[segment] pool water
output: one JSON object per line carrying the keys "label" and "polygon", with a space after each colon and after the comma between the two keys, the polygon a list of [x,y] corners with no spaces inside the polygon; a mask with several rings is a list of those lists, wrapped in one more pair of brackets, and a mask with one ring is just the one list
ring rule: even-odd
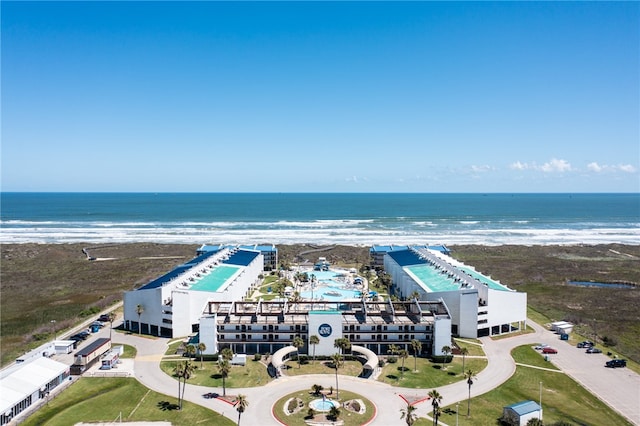
{"label": "pool water", "polygon": [[632,289],[636,287],[630,284],[612,283],[590,282],[584,281],[568,281],[567,283],[570,285],[588,287],[614,288]]}
{"label": "pool water", "polygon": [[324,399],[318,399],[311,401],[309,404],[310,407],[317,411],[324,412],[330,411],[332,407],[339,407],[339,406],[338,402],[328,399],[322,400]]}
{"label": "pool water", "polygon": [[312,300],[338,301],[352,299],[361,299],[362,295],[362,291],[345,288],[346,282],[339,279],[347,273],[328,270],[330,271],[311,271],[308,275],[314,275],[317,282],[313,290],[302,291],[300,295],[303,299]]}

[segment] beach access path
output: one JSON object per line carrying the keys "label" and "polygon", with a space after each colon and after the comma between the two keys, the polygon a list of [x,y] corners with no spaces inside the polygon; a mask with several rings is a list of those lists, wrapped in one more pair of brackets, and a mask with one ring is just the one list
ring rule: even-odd
{"label": "beach access path", "polygon": [[[557,335],[531,321],[527,321],[535,332],[496,340],[487,337],[481,339],[488,361],[487,367],[477,375],[471,390],[472,397],[486,393],[499,386],[511,377],[517,368],[510,354],[512,349],[522,345],[544,343],[557,348],[559,353],[550,356],[550,361],[634,424],[640,424],[640,375],[626,368],[612,369],[603,367],[607,357],[601,354],[586,354],[581,350],[559,340]],[[314,383],[327,388],[335,385],[335,375],[308,375],[292,377],[281,377],[259,387],[226,389],[229,395],[244,394],[250,404],[242,416],[242,423],[246,425],[276,426],[281,424],[272,416],[273,403],[281,397],[296,391],[308,391]],[[400,410],[406,407],[405,399],[416,400],[426,397],[430,389],[417,389],[396,387],[373,380],[339,375],[339,389],[353,391],[370,400],[376,407],[376,415],[370,425],[380,425],[399,424]],[[134,364],[134,375],[143,384],[153,390],[168,395],[175,395],[176,381],[161,370],[159,364],[167,349],[168,339],[152,338],[131,334],[113,333],[114,343],[124,343],[138,348]],[[222,393],[222,389],[187,384],[185,392],[185,399],[218,412],[237,422],[237,412],[233,406],[221,399],[204,399],[203,394],[210,392]],[[465,380],[436,389],[443,397],[441,407],[466,401],[468,394],[468,387]],[[432,405],[427,401],[415,404],[418,416],[430,416]]]}

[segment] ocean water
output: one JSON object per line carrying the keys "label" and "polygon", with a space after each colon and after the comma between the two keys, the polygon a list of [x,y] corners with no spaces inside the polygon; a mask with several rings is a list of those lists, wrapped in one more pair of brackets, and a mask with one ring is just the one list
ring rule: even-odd
{"label": "ocean water", "polygon": [[0,243],[67,243],[84,242],[94,244],[137,242],[237,244],[263,243],[284,244],[302,243],[360,245],[385,244],[471,244],[494,245],[512,244],[529,245],[618,243],[640,245],[640,194],[407,194],[249,193],[0,193]]}

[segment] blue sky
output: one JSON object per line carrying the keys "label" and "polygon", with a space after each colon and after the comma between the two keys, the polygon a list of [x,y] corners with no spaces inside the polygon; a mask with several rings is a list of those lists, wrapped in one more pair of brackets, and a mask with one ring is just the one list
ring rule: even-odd
{"label": "blue sky", "polygon": [[419,2],[255,3],[87,2],[1,2],[2,46],[2,191],[309,192],[640,192],[640,35],[640,4],[636,2]]}

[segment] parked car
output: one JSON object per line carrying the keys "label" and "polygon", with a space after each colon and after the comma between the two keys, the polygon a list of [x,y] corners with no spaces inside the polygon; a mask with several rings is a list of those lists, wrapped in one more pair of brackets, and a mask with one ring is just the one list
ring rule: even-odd
{"label": "parked car", "polygon": [[594,346],[594,343],[590,341],[584,341],[577,344],[578,349],[579,348],[589,348]]}
{"label": "parked car", "polygon": [[607,361],[605,365],[607,367],[611,368],[626,367],[626,360],[620,359],[612,359],[614,360]]}
{"label": "parked car", "polygon": [[86,335],[82,333],[78,333],[70,337],[70,340],[86,340],[86,339],[88,336],[88,334]]}
{"label": "parked car", "polygon": [[90,327],[100,327],[100,328],[104,327],[104,324],[102,322],[98,321],[95,321],[88,327],[92,328]]}
{"label": "parked car", "polygon": [[542,350],[550,345],[544,344],[539,344],[535,346],[534,349],[538,350]]}
{"label": "parked car", "polygon": [[542,353],[545,354],[557,354],[558,352],[557,350],[551,347],[546,347],[542,349]]}
{"label": "parked car", "polygon": [[110,318],[109,314],[103,314],[99,317],[98,321],[103,322],[110,322],[111,318]]}
{"label": "parked car", "polygon": [[592,354],[590,353],[602,353],[602,349],[601,351],[599,348],[593,347],[587,348],[586,353]]}

